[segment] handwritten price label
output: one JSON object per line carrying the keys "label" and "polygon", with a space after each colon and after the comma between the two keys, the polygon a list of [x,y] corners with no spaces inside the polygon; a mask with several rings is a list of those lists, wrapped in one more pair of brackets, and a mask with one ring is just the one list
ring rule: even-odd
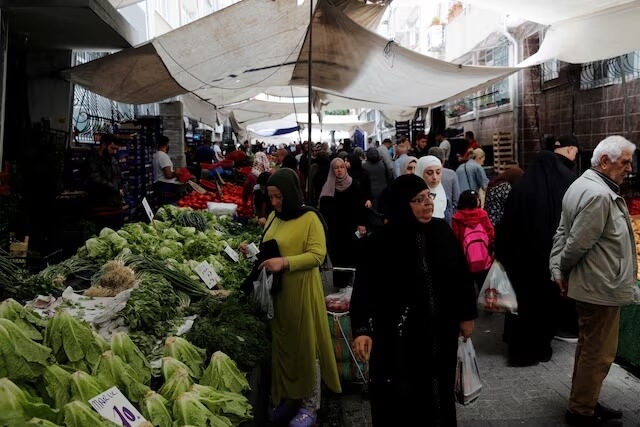
{"label": "handwritten price label", "polygon": [[220,281],[220,278],[215,271],[215,270],[208,262],[204,261],[196,266],[195,271],[198,275],[204,282],[209,289],[213,289]]}
{"label": "handwritten price label", "polygon": [[113,387],[89,400],[89,404],[103,417],[119,425],[126,427],[137,427],[141,425],[146,421],[142,415],[137,410],[120,391],[117,387]]}
{"label": "handwritten price label", "polygon": [[234,250],[228,245],[226,245],[225,250],[224,250],[234,262],[239,262],[240,258],[237,252]]}
{"label": "handwritten price label", "polygon": [[152,221],[153,223],[154,215],[149,203],[146,198],[143,198],[142,203],[144,209],[151,223]]}

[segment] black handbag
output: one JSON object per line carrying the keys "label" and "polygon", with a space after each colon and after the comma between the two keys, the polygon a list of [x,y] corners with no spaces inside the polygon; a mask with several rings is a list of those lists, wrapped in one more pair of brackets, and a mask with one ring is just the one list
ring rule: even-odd
{"label": "black handbag", "polygon": [[[281,257],[277,242],[274,238],[267,241],[263,241],[265,235],[273,222],[273,219],[264,230],[259,247],[259,253],[250,273],[243,283],[240,288],[246,295],[250,295],[253,291],[253,283],[257,280],[260,273],[259,265],[268,259]],[[279,293],[282,289],[282,273],[274,273],[271,291],[271,295]]]}

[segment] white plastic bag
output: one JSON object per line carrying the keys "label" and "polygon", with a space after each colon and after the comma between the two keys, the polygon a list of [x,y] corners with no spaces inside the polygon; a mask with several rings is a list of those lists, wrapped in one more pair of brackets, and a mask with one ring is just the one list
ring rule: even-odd
{"label": "white plastic bag", "polygon": [[268,273],[264,267],[260,272],[260,273],[256,281],[253,282],[254,289],[250,296],[251,301],[257,304],[266,314],[268,319],[272,319],[274,315],[273,302],[271,291],[273,280],[273,275]]}
{"label": "white plastic bag", "polygon": [[337,313],[344,313],[350,311],[350,302],[353,288],[351,286],[347,286],[339,291],[331,294],[325,297],[326,307],[328,312]]}
{"label": "white plastic bag", "polygon": [[482,387],[477,360],[476,352],[469,337],[465,343],[461,338],[459,342],[457,358],[456,377],[454,391],[455,389],[456,402],[466,405],[472,402],[479,397]]}
{"label": "white plastic bag", "polygon": [[482,310],[492,312],[509,312],[517,315],[518,305],[516,295],[505,270],[501,263],[495,259],[488,273],[478,297],[478,307]]}

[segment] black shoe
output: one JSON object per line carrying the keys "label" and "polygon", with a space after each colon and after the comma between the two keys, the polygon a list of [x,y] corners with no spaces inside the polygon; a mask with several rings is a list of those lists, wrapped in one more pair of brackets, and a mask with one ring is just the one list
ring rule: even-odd
{"label": "black shoe", "polygon": [[598,402],[594,410],[594,415],[599,417],[605,420],[614,420],[621,419],[623,415],[621,411],[609,407]]}
{"label": "black shoe", "polygon": [[589,416],[576,414],[571,412],[568,409],[565,415],[565,420],[568,425],[573,426],[579,427],[583,427],[602,426],[601,418],[596,415]]}

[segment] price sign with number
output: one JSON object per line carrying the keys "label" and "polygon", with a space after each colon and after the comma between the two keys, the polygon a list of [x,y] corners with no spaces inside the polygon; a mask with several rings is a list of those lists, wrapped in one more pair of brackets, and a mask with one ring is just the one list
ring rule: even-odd
{"label": "price sign with number", "polygon": [[146,420],[121,392],[117,387],[113,387],[88,401],[95,411],[105,418],[119,425],[126,427],[137,427],[143,424]]}
{"label": "price sign with number", "polygon": [[147,215],[151,223],[152,221],[153,223],[154,216],[153,212],[145,196],[142,201],[143,208],[144,208]]}
{"label": "price sign with number", "polygon": [[208,262],[204,261],[198,265],[194,268],[199,277],[202,279],[209,289],[213,289],[220,281],[220,277],[219,277],[214,269]]}
{"label": "price sign with number", "polygon": [[237,252],[234,250],[228,245],[226,245],[225,250],[224,250],[234,262],[239,262],[240,258]]}

